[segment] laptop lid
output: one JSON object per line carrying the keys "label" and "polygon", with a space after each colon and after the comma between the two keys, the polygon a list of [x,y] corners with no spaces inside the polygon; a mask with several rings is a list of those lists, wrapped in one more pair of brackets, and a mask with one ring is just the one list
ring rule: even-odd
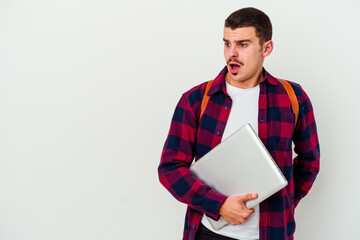
{"label": "laptop lid", "polygon": [[[210,151],[190,167],[190,170],[199,178],[213,189],[226,196],[235,195],[243,195],[253,192],[258,192],[258,198],[245,202],[248,209],[252,208],[287,185],[287,181],[268,151],[252,128],[250,124],[246,124]],[[227,224],[222,218],[217,222],[208,218],[214,229],[218,229]]]}

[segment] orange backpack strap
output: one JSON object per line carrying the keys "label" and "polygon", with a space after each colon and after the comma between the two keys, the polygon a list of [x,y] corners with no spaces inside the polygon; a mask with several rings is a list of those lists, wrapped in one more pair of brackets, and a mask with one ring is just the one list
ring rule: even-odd
{"label": "orange backpack strap", "polygon": [[299,113],[299,103],[298,103],[296,95],[292,87],[288,81],[282,79],[278,79],[280,82],[284,87],[291,101],[292,108],[295,115],[295,127],[296,125]]}
{"label": "orange backpack strap", "polygon": [[208,92],[210,88],[213,81],[214,80],[209,80],[211,81],[208,81],[206,86],[203,98],[201,104],[200,112],[199,123],[201,119],[203,114],[204,114],[206,107],[210,97],[208,94]]}

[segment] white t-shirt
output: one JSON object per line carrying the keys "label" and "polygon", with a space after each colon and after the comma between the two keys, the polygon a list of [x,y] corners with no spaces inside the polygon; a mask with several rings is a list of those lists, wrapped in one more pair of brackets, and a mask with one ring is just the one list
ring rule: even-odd
{"label": "white t-shirt", "polygon": [[[260,90],[259,85],[253,88],[247,89],[243,89],[232,86],[226,82],[226,88],[228,93],[232,100],[232,105],[229,117],[222,137],[222,141],[224,140],[246,123],[250,123],[254,130],[258,135],[258,110],[259,92]],[[234,226],[228,224],[218,230],[214,230],[207,219],[204,214],[201,221],[203,225],[212,231],[218,234],[236,239],[244,240],[259,239],[259,205],[254,207],[255,212],[250,216],[248,217],[246,222],[242,224]]]}

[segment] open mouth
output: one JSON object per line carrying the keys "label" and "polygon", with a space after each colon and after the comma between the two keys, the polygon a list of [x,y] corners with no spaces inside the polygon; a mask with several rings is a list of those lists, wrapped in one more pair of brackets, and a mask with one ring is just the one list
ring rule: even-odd
{"label": "open mouth", "polygon": [[229,63],[229,66],[228,64],[230,72],[234,74],[238,72],[241,66],[240,65],[240,64],[234,62],[230,62],[232,63]]}

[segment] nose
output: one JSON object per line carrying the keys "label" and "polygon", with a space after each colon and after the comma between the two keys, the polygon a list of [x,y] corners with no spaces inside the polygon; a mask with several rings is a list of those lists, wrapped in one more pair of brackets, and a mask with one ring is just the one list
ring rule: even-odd
{"label": "nose", "polygon": [[230,53],[229,51],[230,58],[237,58],[238,57],[238,53],[236,47],[237,46],[232,45],[230,48]]}

